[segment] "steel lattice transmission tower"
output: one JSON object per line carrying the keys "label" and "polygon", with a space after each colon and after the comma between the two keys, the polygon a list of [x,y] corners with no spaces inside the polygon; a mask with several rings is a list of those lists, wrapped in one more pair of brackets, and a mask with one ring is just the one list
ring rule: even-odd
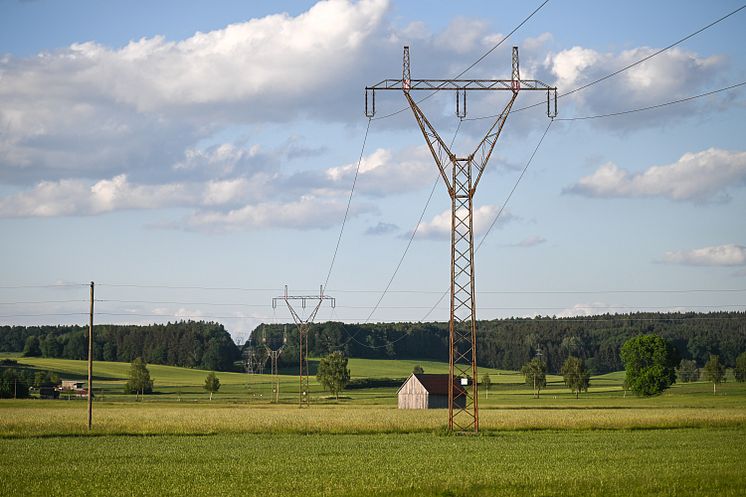
{"label": "steel lattice transmission tower", "polygon": [[279,403],[279,389],[280,381],[279,383],[278,362],[279,358],[287,342],[287,331],[285,327],[283,335],[283,344],[277,349],[272,349],[267,342],[267,337],[263,334],[262,340],[267,352],[271,365],[271,373],[274,385],[274,399],[275,403]]}
{"label": "steel lattice transmission tower", "polygon": [[[335,306],[335,298],[325,295],[323,285],[320,286],[319,295],[315,296],[311,295],[300,295],[292,296],[288,294],[288,288],[285,284],[284,295],[272,299],[272,307],[276,308],[278,301],[284,301],[288,308],[299,331],[299,407],[309,407],[309,377],[307,356],[308,354],[308,331],[309,325],[314,319],[324,301],[329,300],[333,309]],[[291,303],[293,300],[300,301],[302,309],[306,309],[308,300],[315,303],[311,311],[305,319],[300,317]]]}
{"label": "steel lattice transmission tower", "polygon": [[[366,116],[372,118],[375,114],[375,92],[379,90],[402,90],[426,141],[451,198],[451,269],[449,347],[449,429],[464,432],[479,432],[477,377],[475,277],[474,272],[473,200],[477,187],[515,100],[521,90],[544,91],[547,95],[547,116],[553,119],[557,113],[557,89],[537,80],[521,80],[519,71],[518,48],[512,47],[512,78],[503,80],[471,79],[411,79],[409,47],[404,46],[402,79],[387,79],[366,88],[365,98]],[[468,91],[511,91],[509,100],[474,151],[467,156],[457,156],[439,135],[411,95],[412,91],[455,91],[457,117],[466,117],[466,96]],[[463,388],[456,389],[455,382],[460,382]]]}

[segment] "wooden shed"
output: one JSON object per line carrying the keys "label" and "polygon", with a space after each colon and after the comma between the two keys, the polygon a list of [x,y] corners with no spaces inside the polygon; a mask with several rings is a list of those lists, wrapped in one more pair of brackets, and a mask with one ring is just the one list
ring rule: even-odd
{"label": "wooden shed", "polygon": [[[398,409],[423,409],[444,408],[448,408],[448,386],[449,374],[412,374],[398,390]],[[464,391],[457,381],[454,385],[454,396],[457,404],[463,404],[465,400]]]}

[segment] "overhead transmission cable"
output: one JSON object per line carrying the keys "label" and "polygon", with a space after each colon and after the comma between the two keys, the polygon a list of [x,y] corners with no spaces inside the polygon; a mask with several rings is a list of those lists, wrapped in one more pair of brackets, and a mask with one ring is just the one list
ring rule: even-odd
{"label": "overhead transmission cable", "polygon": [[557,121],[574,121],[595,119],[620,116],[645,111],[652,110],[676,104],[683,103],[740,87],[746,85],[746,80],[726,87],[671,101],[653,105],[637,108],[597,115],[580,116],[567,118],[556,118]]}
{"label": "overhead transmission cable", "polygon": [[[588,88],[611,78],[661,54],[703,32],[732,16],[746,8],[746,3],[738,8],[676,41],[638,60],[599,78],[564,93],[559,94],[558,98],[565,97]],[[545,104],[544,102],[539,102],[513,110],[512,113],[519,112]],[[498,115],[490,115],[486,116],[481,116],[464,119],[466,120],[473,120],[488,119],[496,117]]]}
{"label": "overhead transmission cable", "polygon": [[[375,305],[368,316],[365,321],[367,323],[379,307],[382,301],[389,290],[410,248],[418,230],[423,220],[431,201],[438,183],[442,180],[437,176],[435,181],[417,222],[409,237],[408,241],[402,254],[387,284]],[[459,119],[458,125],[450,143],[450,148],[453,148],[457,136],[461,127],[463,121]]]}
{"label": "overhead transmission cable", "polygon": [[[532,162],[536,154],[544,140],[552,124],[553,120],[550,121],[528,160],[509,193],[503,202],[495,217],[493,219],[488,229],[480,240],[475,249],[475,254],[478,252],[484,241],[504,211],[507,205]],[[420,322],[424,321],[440,304],[448,293],[448,288],[440,297],[438,300],[423,317]]]}
{"label": "overhead transmission cable", "polygon": [[[546,0],[525,18],[510,32],[488,50],[474,62],[452,79],[458,79],[478,64],[499,47],[536,14],[540,10],[550,1]],[[375,120],[381,120],[389,118],[399,114],[407,110],[410,107],[403,107],[403,108],[385,115],[372,119]],[[418,104],[430,98],[441,90],[436,90],[423,97],[415,102]]]}
{"label": "overhead transmission cable", "polygon": [[359,157],[355,171],[353,180],[345,212],[339,234],[335,247],[328,272],[321,292],[326,289],[331,276],[338,252],[348,217],[352,199],[359,173],[360,167],[363,157],[366,145],[372,119],[369,117]]}

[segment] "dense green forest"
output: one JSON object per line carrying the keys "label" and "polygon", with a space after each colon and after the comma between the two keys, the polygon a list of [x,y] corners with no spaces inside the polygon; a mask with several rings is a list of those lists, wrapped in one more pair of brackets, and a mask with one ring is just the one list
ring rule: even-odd
{"label": "dense green forest", "polygon": [[[619,353],[624,341],[638,334],[657,334],[671,341],[680,358],[693,359],[702,367],[710,354],[717,354],[725,365],[733,367],[737,356],[746,350],[746,312],[718,312],[713,313],[640,313],[569,318],[536,317],[492,320],[478,322],[478,365],[517,371],[540,350],[550,372],[558,372],[564,360],[570,355],[581,357],[592,372],[601,373],[623,369]],[[199,368],[220,371],[232,370],[241,353],[220,323],[184,321],[175,323],[135,326],[99,325],[94,328],[94,359],[129,362],[139,356],[149,363]],[[448,323],[388,323],[350,324],[328,322],[311,325],[309,329],[309,354],[318,357],[339,349],[350,357],[448,360]],[[81,326],[1,326],[0,331],[0,352],[25,352],[31,355],[77,359],[86,358],[86,328]],[[282,345],[284,324],[257,326],[244,348],[253,347],[256,355],[266,354],[265,343],[274,349]],[[297,327],[287,325],[287,344],[279,361],[284,365],[296,365],[298,357]]]}
{"label": "dense green forest", "polygon": [[[701,366],[707,361],[709,354],[717,354],[727,366],[732,367],[738,354],[746,350],[746,312],[718,312],[712,313],[640,313],[568,318],[545,317],[500,319],[478,322],[478,365],[517,371],[540,350],[550,372],[558,373],[565,359],[570,355],[584,359],[589,369],[595,373],[604,373],[623,369],[619,353],[624,342],[631,337],[641,334],[658,334],[671,342],[680,358],[693,359]],[[345,324],[336,321],[311,325],[309,331],[309,355],[321,356],[335,350],[341,350],[351,357],[448,360],[448,323],[401,323]],[[262,341],[264,337],[275,349],[282,341],[283,325],[261,325],[256,329],[246,347],[253,347],[258,355],[265,350]],[[287,344],[281,359],[282,364],[291,365],[298,361],[296,326],[287,326]]]}
{"label": "dense green forest", "polygon": [[[94,360],[130,362],[139,356],[149,363],[189,367],[220,371],[234,370],[234,361],[240,359],[240,352],[223,325],[211,322],[180,321],[182,322],[142,326],[132,325],[98,325],[94,327]],[[27,355],[72,359],[85,359],[87,355],[87,327],[73,326],[0,326],[0,352],[23,352]]]}

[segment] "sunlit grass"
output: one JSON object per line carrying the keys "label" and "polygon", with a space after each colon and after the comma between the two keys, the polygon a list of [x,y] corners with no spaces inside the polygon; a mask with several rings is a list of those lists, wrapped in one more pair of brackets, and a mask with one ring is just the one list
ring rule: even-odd
{"label": "sunlit grass", "polygon": [[199,436],[22,438],[0,442],[0,495],[14,496],[101,495],[112,497],[136,495],[293,496],[531,496],[585,497],[672,496],[742,496],[746,483],[743,461],[746,456],[746,431],[725,429],[685,430],[501,432],[493,436],[459,437],[425,434],[311,435],[283,434]]}

